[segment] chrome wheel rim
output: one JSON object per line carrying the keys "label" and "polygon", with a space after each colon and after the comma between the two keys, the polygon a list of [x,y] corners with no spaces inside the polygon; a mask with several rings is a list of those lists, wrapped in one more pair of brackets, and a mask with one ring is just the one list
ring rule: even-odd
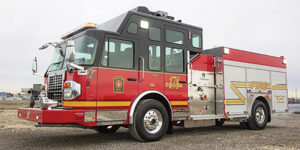
{"label": "chrome wheel rim", "polygon": [[256,121],[260,124],[262,124],[264,122],[265,118],[265,113],[263,108],[262,107],[258,107],[256,110]]}
{"label": "chrome wheel rim", "polygon": [[154,134],[158,132],[162,127],[162,123],[163,119],[161,114],[159,110],[155,109],[151,109],[149,110],[145,113],[143,123],[144,121],[144,127],[148,133]]}

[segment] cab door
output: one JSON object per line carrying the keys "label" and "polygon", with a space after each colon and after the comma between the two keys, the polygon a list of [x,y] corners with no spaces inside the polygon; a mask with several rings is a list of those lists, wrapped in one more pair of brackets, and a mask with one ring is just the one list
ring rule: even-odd
{"label": "cab door", "polygon": [[129,108],[131,101],[135,98],[138,93],[138,76],[137,54],[138,42],[134,39],[122,38],[115,36],[107,36],[105,43],[103,48],[102,55],[100,62],[101,66],[98,70],[98,100],[97,104],[98,108],[125,108],[123,109]]}
{"label": "cab door", "polygon": [[155,21],[151,21],[148,29],[146,30],[140,30],[140,38],[139,61],[139,93],[142,93],[146,91],[153,90],[163,93],[164,91],[164,74],[162,64],[162,57],[163,45],[161,41],[162,40],[161,36],[161,29],[160,24],[156,23]]}
{"label": "cab door", "polygon": [[176,107],[187,106],[188,94],[187,72],[186,63],[187,54],[186,49],[188,40],[187,39],[187,31],[182,29],[166,26],[164,27],[165,39],[165,45],[163,50],[164,54],[165,82],[165,93],[168,98],[171,102],[172,107]]}

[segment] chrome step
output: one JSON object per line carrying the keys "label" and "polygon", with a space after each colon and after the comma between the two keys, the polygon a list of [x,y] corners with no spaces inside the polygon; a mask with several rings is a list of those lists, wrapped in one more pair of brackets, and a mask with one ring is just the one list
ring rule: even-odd
{"label": "chrome step", "polygon": [[193,120],[205,120],[216,119],[220,119],[224,118],[224,115],[222,114],[218,115],[190,115],[190,119]]}

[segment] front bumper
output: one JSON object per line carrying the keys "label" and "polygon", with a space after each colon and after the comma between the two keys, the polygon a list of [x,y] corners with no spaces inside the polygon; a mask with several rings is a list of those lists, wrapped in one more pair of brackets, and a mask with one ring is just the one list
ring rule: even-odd
{"label": "front bumper", "polygon": [[49,109],[31,108],[18,108],[18,118],[26,120],[28,120],[43,124],[61,124],[80,123],[84,123],[84,110],[75,110],[59,109],[55,109],[47,110]]}

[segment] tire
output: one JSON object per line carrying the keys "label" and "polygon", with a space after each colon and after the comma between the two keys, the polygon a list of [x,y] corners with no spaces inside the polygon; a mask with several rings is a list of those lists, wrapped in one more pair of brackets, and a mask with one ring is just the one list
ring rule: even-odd
{"label": "tire", "polygon": [[249,129],[247,122],[240,122],[240,125],[242,129]]}
{"label": "tire", "polygon": [[225,123],[225,119],[219,119],[221,120],[217,119],[215,121],[215,126],[221,126]]}
{"label": "tire", "polygon": [[151,99],[146,99],[148,100],[143,100],[137,107],[134,114],[133,123],[130,127],[130,132],[133,138],[137,140],[147,142],[160,140],[166,133],[168,128],[169,120],[168,112],[167,111],[163,104],[158,101]]}
{"label": "tire", "polygon": [[117,131],[117,130],[121,127],[116,125],[114,126],[99,126],[95,128],[95,130],[101,133],[113,133]]}
{"label": "tire", "polygon": [[268,113],[266,107],[264,103],[260,101],[255,101],[252,107],[251,116],[249,117],[247,125],[248,125],[249,129],[254,130],[261,130],[265,128],[267,124],[268,117]]}

